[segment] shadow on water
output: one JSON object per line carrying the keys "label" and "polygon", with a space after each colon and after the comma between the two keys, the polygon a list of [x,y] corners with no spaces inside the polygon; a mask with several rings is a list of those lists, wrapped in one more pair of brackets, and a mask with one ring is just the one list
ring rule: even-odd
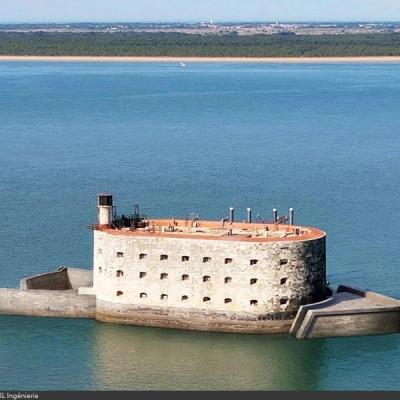
{"label": "shadow on water", "polygon": [[316,387],[324,351],[324,341],[300,342],[286,335],[272,336],[263,336],[194,332],[116,325],[97,323],[93,331],[95,343],[93,360],[95,379],[102,389],[166,389],[175,390],[184,389],[240,390],[311,389]]}
{"label": "shadow on water", "polygon": [[[286,335],[248,335],[196,332],[107,324],[89,320],[0,316],[0,385],[2,389],[13,390],[227,390],[349,390],[398,388],[396,369],[399,361],[399,339],[397,335],[387,336],[301,341]],[[382,376],[382,370],[388,371]]]}

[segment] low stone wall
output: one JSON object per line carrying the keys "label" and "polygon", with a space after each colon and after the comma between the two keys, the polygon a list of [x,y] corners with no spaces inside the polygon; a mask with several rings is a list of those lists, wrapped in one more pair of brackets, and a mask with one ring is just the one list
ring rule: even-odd
{"label": "low stone wall", "polygon": [[293,322],[294,314],[282,313],[278,313],[255,316],[254,314],[250,314],[220,313],[212,311],[203,311],[187,309],[148,307],[142,307],[125,305],[97,300],[96,313],[96,319],[105,322],[177,329],[217,332],[225,332],[259,334],[269,334],[288,333]]}
{"label": "low stone wall", "polygon": [[373,302],[380,303],[378,304],[392,306],[396,305],[400,305],[400,300],[390,297],[374,292],[368,290],[364,290],[345,285],[339,285],[336,293],[350,293]]}
{"label": "low stone wall", "polygon": [[93,285],[93,271],[84,269],[65,267],[61,267],[56,271],[54,271],[29,277],[21,280],[20,287],[23,290],[78,290],[79,287],[89,287]]}
{"label": "low stone wall", "polygon": [[69,290],[29,290],[7,289],[0,289],[0,314],[13,315],[25,315],[34,316],[57,317],[86,318],[94,318],[95,314],[96,304],[94,296],[78,295],[77,291]]}
{"label": "low stone wall", "polygon": [[25,279],[21,282],[21,288],[29,290],[68,290],[72,288],[69,282],[67,268],[63,268],[57,271],[56,271],[33,276]]}
{"label": "low stone wall", "polygon": [[72,268],[68,267],[67,270],[68,277],[69,283],[72,289],[76,290],[80,287],[89,287],[93,286],[93,270],[82,269],[76,268]]}

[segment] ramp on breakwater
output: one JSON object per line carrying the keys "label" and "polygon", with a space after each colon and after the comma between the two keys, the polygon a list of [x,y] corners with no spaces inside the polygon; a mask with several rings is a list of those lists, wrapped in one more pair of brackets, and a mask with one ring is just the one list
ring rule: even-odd
{"label": "ramp on breakwater", "polygon": [[298,339],[306,339],[330,337],[353,336],[359,336],[396,333],[400,332],[400,300],[386,296],[370,291],[362,290],[347,286],[340,285],[335,293],[329,298],[321,302],[308,305],[301,306],[291,327],[290,333]]}

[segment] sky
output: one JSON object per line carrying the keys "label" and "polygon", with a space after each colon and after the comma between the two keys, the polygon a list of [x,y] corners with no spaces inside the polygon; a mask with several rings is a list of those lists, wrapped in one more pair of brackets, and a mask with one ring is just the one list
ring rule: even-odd
{"label": "sky", "polygon": [[350,21],[400,21],[400,0],[0,0],[0,22],[88,22],[107,21],[111,22],[120,21],[126,22],[157,21],[208,21],[212,18],[215,22],[222,21]]}

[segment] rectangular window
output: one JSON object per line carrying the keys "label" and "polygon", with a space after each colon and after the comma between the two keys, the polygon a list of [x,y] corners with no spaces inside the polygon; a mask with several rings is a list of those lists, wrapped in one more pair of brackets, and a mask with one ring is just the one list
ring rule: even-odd
{"label": "rectangular window", "polygon": [[124,257],[124,253],[122,252],[117,252],[117,258],[121,258]]}
{"label": "rectangular window", "polygon": [[148,255],[144,253],[140,253],[142,254],[139,254],[139,259],[142,260],[146,258],[147,256]]}
{"label": "rectangular window", "polygon": [[189,260],[189,256],[182,256],[182,262],[190,261]]}

